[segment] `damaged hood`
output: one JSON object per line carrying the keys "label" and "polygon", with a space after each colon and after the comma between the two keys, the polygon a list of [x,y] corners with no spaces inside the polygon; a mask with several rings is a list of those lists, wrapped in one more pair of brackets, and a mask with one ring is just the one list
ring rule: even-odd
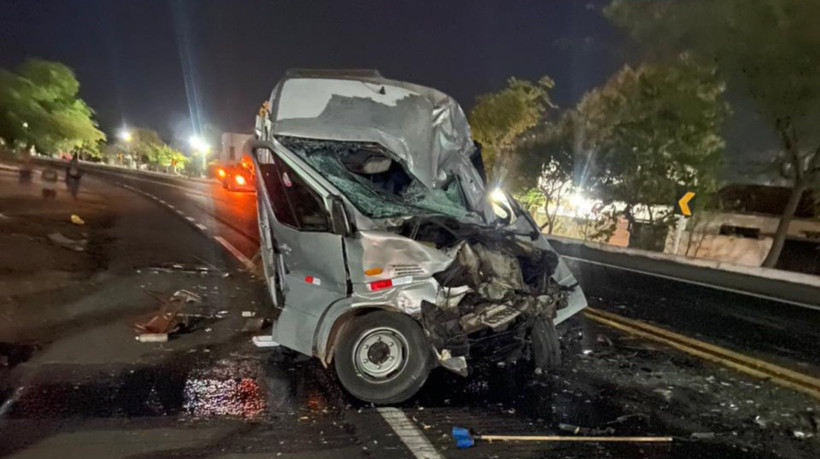
{"label": "damaged hood", "polygon": [[446,180],[447,172],[469,161],[469,156],[475,149],[466,117],[460,106],[450,96],[433,89],[409,83],[385,79],[376,72],[371,74],[351,76],[326,74],[309,76],[289,76],[278,84],[271,97],[271,133],[275,136],[284,136],[356,142],[374,142],[382,145],[395,155],[418,180],[428,188],[437,188]]}

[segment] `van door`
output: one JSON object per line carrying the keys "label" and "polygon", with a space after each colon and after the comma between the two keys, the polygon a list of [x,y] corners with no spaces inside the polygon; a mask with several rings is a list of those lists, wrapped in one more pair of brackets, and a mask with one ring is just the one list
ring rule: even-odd
{"label": "van door", "polygon": [[319,318],[332,303],[348,295],[348,279],[344,256],[343,236],[334,232],[331,216],[333,200],[329,192],[307,173],[302,162],[277,144],[266,143],[267,147],[258,147],[253,150],[259,211],[260,245],[267,283],[274,303],[280,311],[273,328],[273,340],[287,347],[308,355],[313,355],[314,334]]}

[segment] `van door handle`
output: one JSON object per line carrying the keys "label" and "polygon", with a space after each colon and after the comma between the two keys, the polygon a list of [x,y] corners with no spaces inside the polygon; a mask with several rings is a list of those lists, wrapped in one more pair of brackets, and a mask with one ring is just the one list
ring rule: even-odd
{"label": "van door handle", "polygon": [[292,251],[292,248],[285,244],[279,244],[278,247],[279,251],[284,254],[286,255],[290,255]]}

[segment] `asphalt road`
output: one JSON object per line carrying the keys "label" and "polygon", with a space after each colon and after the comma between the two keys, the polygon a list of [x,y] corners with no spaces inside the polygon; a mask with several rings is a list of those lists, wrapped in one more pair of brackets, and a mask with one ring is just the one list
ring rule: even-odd
{"label": "asphalt road", "polygon": [[[332,373],[313,360],[281,350],[258,350],[251,345],[240,312],[249,308],[264,316],[264,292],[257,279],[242,270],[236,256],[252,258],[256,251],[255,195],[226,191],[217,183],[174,184],[148,178],[110,177],[95,184],[117,204],[119,241],[142,237],[139,242],[110,252],[115,260],[141,251],[153,254],[150,266],[202,260],[214,266],[214,273],[154,272],[147,265],[80,300],[93,303],[111,301],[112,295],[137,297],[146,282],[157,282],[167,288],[200,286],[221,300],[214,306],[229,311],[228,315],[165,344],[136,344],[120,316],[79,326],[37,347],[0,387],[0,454],[31,457],[391,457],[815,457],[820,454],[813,417],[820,407],[816,400],[578,318],[564,325],[564,367],[538,378],[527,367],[475,367],[467,379],[436,369],[419,395],[403,405],[382,410],[354,400],[341,389]],[[685,288],[614,272],[599,272],[577,264],[579,277],[596,305],[666,323],[695,336],[717,318],[691,319],[698,314],[678,310],[691,305],[679,301]],[[674,435],[673,444],[535,443],[480,443],[470,450],[456,450],[448,434],[455,424],[489,434],[572,434],[577,426],[580,433],[612,435]],[[809,360],[807,341],[792,342],[761,324],[763,340],[783,341],[797,352],[789,361]],[[740,301],[697,290],[699,311],[724,308]],[[666,315],[650,316],[646,311],[661,303],[671,304]],[[717,331],[734,323],[726,313]],[[745,338],[728,342],[744,346],[756,340]],[[764,355],[784,355],[762,347]],[[166,237],[165,245],[151,241]],[[757,330],[749,320],[744,327]]]}

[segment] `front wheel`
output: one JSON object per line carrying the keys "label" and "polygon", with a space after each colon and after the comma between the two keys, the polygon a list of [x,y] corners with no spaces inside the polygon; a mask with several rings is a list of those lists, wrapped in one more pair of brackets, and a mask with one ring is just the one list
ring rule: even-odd
{"label": "front wheel", "polygon": [[536,319],[531,330],[531,338],[534,363],[537,369],[540,368],[542,372],[552,370],[560,366],[562,358],[561,354],[560,339],[554,324],[553,320],[541,317]]}
{"label": "front wheel", "polygon": [[411,318],[403,314],[384,311],[376,311],[354,319],[340,339],[334,354],[334,366],[340,381],[346,390],[359,399],[377,404],[390,404],[402,402],[416,394],[426,381],[434,361],[430,347],[419,324]]}

